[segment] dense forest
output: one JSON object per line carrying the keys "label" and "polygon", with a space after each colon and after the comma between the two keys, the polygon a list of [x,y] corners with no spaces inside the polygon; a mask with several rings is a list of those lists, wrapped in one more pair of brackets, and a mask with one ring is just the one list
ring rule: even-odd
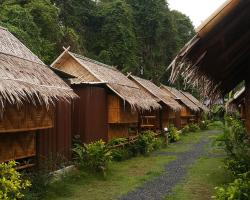
{"label": "dense forest", "polygon": [[[194,34],[194,28],[189,18],[180,12],[170,10],[166,0],[60,0],[0,0],[0,25],[6,27],[24,43],[48,65],[63,51],[62,46],[66,47],[70,46],[72,51],[111,65],[115,66],[124,72],[130,72],[152,80],[156,83],[160,81],[167,83],[169,73],[166,69],[176,53]],[[181,87],[182,83],[181,79],[176,87]]]}

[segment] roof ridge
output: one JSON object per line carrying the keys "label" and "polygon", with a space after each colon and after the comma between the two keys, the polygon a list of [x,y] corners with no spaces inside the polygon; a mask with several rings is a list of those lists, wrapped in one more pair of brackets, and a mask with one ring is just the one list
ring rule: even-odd
{"label": "roof ridge", "polygon": [[8,29],[2,26],[0,26],[0,30],[1,29],[8,31]]}
{"label": "roof ridge", "polygon": [[97,64],[101,66],[106,67],[113,70],[118,71],[120,70],[118,70],[114,67],[109,65],[95,60],[87,57],[83,56],[82,55],[71,52],[69,53],[71,53],[77,57],[79,57],[81,59],[91,62],[95,64]]}

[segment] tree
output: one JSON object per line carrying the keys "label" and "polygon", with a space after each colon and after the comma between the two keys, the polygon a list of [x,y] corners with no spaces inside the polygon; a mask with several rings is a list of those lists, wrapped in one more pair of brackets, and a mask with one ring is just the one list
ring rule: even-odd
{"label": "tree", "polygon": [[62,45],[72,45],[74,49],[79,49],[78,42],[78,37],[74,30],[66,27],[60,24],[59,19],[59,12],[58,8],[53,5],[49,0],[23,0],[21,1],[7,0],[0,4],[0,24],[6,27],[11,32],[15,35],[46,63],[50,64],[55,57],[62,51]]}
{"label": "tree", "polygon": [[137,41],[136,40],[133,25],[133,19],[131,7],[122,0],[112,0],[110,1],[102,1],[98,3],[98,12],[96,16],[99,26],[97,33],[95,35],[95,40],[92,44],[92,47],[89,49],[91,53],[97,56],[97,59],[111,65],[117,66],[119,70],[128,71],[133,71],[137,66],[138,60],[136,56]]}
{"label": "tree", "polygon": [[139,47],[137,53],[141,61],[140,65],[144,68],[144,73],[142,76],[152,79],[156,82],[160,81],[161,74],[169,59],[168,51],[172,48],[171,43],[173,38],[172,25],[172,20],[170,16],[170,11],[167,4],[165,0],[139,0],[135,1],[131,0],[126,0],[132,7],[135,20],[136,37],[138,38],[139,42]]}
{"label": "tree", "polygon": [[[168,81],[170,75],[170,71],[167,71],[166,69],[170,63],[174,58],[177,52],[193,37],[195,33],[194,31],[194,27],[189,17],[177,11],[173,10],[172,12],[171,10],[171,16],[173,24],[173,34],[174,36],[170,42],[172,42],[172,46],[171,50],[172,51],[167,54],[170,55],[168,65],[167,64],[165,70],[161,71],[163,72],[163,76],[161,77],[161,81],[165,84],[170,84]],[[197,92],[193,87],[186,85],[184,85],[184,82],[183,77],[179,76],[178,80],[172,85],[178,89],[182,89],[184,88],[188,91],[196,95],[197,97]]]}

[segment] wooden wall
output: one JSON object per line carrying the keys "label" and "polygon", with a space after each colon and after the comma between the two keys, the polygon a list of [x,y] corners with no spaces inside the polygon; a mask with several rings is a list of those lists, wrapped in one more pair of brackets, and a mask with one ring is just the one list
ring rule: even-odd
{"label": "wooden wall", "polygon": [[16,160],[33,157],[36,156],[36,136],[35,132],[20,132],[16,133],[1,133],[0,136],[0,163],[2,162],[6,162],[12,160]]}
{"label": "wooden wall", "polygon": [[170,121],[170,110],[167,106],[163,106],[163,109],[161,111],[161,129],[163,129],[167,127],[168,128],[171,122]]}
{"label": "wooden wall", "polygon": [[114,94],[108,94],[107,98],[108,114],[108,123],[112,124],[121,123],[119,124],[126,123],[124,124],[133,123],[137,123],[138,121],[138,113],[133,111],[132,110],[130,105],[121,100],[121,98]]}
{"label": "wooden wall", "polygon": [[101,139],[107,142],[108,138],[107,109],[107,98],[106,89],[100,86],[83,85],[79,86],[73,86],[74,91],[80,98],[76,99],[73,104],[72,118],[73,128],[72,126],[73,135],[79,135],[82,142],[89,143]]}
{"label": "wooden wall", "polygon": [[28,131],[41,129],[52,128],[53,126],[53,111],[52,109],[48,110],[44,106],[40,106],[40,105],[35,106],[29,103],[27,103],[18,108],[16,105],[13,105],[7,104],[5,109],[4,111],[0,117],[0,133],[13,132]]}
{"label": "wooden wall", "polygon": [[245,115],[245,119],[244,123],[245,123],[248,134],[250,134],[250,77],[249,79],[250,72],[247,73],[248,77],[246,77],[245,88],[246,88],[245,91],[245,113],[244,111]]}
{"label": "wooden wall", "polygon": [[72,141],[71,118],[71,107],[72,105],[66,102],[60,102],[56,104],[55,110],[54,127],[49,129],[39,130],[37,132],[37,152],[38,160],[42,162],[46,159],[57,159],[70,160],[72,151],[71,152],[72,145]]}
{"label": "wooden wall", "polygon": [[35,106],[27,102],[22,105],[23,106],[18,107],[15,105],[7,104],[5,108],[4,112],[0,113],[3,115],[0,118],[0,162],[6,162],[12,160],[17,160],[22,168],[34,166],[35,164],[37,152],[37,135],[35,131],[45,129],[52,128],[54,124],[54,108],[47,109],[43,106],[39,105]]}
{"label": "wooden wall", "polygon": [[112,138],[123,137],[129,137],[129,131],[130,127],[134,127],[137,126],[138,120],[138,114],[137,112],[132,110],[130,105],[122,100],[122,99],[115,94],[109,93],[107,96],[107,111],[108,117],[107,115],[108,127],[108,140],[111,140]]}

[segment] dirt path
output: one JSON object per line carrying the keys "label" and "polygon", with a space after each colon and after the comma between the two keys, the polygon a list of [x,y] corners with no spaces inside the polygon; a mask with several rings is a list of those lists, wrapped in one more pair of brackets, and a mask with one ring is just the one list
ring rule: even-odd
{"label": "dirt path", "polygon": [[198,142],[192,145],[192,148],[187,151],[178,153],[173,153],[159,152],[158,154],[162,156],[166,156],[175,154],[178,158],[165,166],[165,172],[161,176],[154,179],[148,182],[125,195],[121,196],[118,200],[160,200],[168,194],[169,194],[174,187],[186,176],[188,168],[198,159],[203,155],[206,154],[205,148],[209,141],[209,136],[220,133],[217,131],[207,131],[201,138]]}

